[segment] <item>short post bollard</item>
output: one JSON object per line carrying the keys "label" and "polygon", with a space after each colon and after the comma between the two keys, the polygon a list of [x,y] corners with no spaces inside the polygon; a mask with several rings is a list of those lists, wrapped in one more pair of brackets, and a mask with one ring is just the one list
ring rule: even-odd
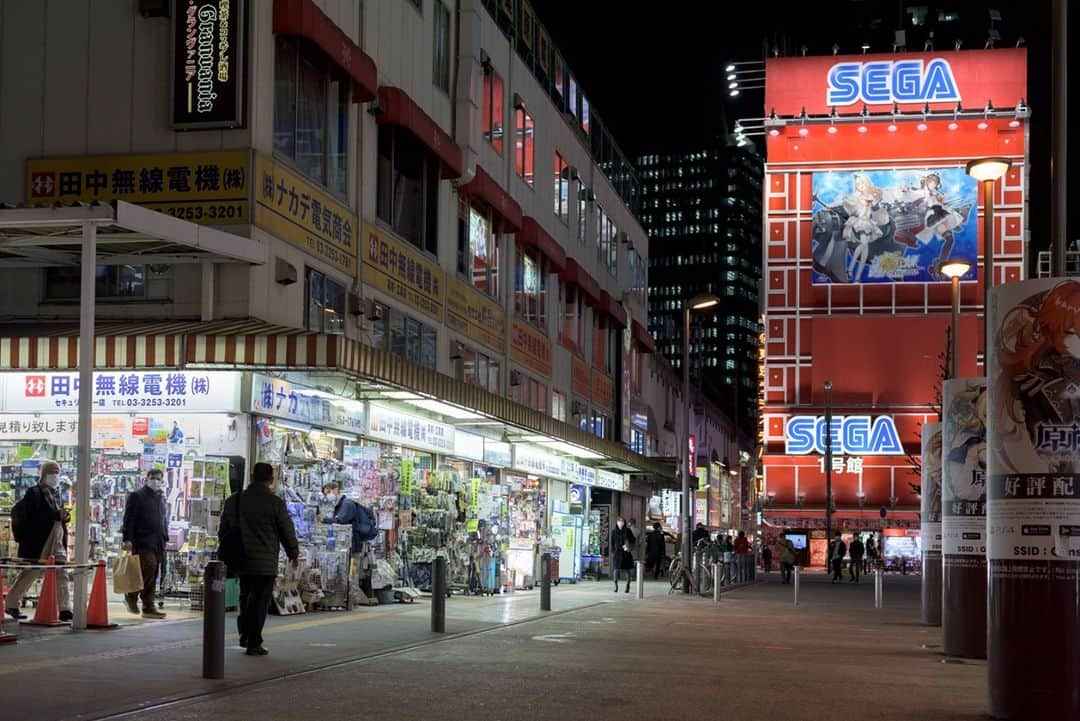
{"label": "short post bollard", "polygon": [[223,679],[225,668],[224,648],[225,628],[225,567],[222,561],[214,560],[208,562],[204,572],[203,605],[203,679]]}
{"label": "short post bollard", "polygon": [[635,596],[637,600],[643,600],[644,596],[644,581],[645,565],[643,561],[635,561]]}
{"label": "short post bollard", "polygon": [[432,566],[432,596],[431,629],[433,633],[445,633],[445,618],[447,587],[446,573],[447,567],[446,557],[439,556],[434,559]]}
{"label": "short post bollard", "polygon": [[718,603],[721,597],[720,570],[721,566],[721,562],[713,562],[712,566],[713,578],[713,597],[714,603]]}
{"label": "short post bollard", "polygon": [[541,562],[540,577],[541,582],[540,589],[540,611],[551,611],[551,557],[550,553],[545,553],[541,555],[540,564]]}
{"label": "short post bollard", "polygon": [[796,565],[793,570],[794,574],[793,578],[794,580],[793,586],[794,590],[794,605],[798,605],[799,601],[800,568],[800,567]]}
{"label": "short post bollard", "polygon": [[874,577],[875,591],[875,608],[879,609],[883,607],[883,573],[882,569],[878,568],[874,570],[875,579]]}

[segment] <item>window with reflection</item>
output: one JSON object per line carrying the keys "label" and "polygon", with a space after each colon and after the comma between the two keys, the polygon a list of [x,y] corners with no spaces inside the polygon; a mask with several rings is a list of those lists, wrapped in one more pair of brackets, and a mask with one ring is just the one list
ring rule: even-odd
{"label": "window with reflection", "polygon": [[548,266],[548,259],[536,248],[519,245],[517,247],[515,275],[515,309],[518,315],[539,327],[543,328],[546,315],[546,297]]}
{"label": "window with reflection", "polygon": [[492,210],[486,204],[472,202],[462,197],[459,201],[458,245],[458,271],[473,287],[489,296],[498,297],[499,289],[499,254],[497,237],[494,230],[494,219]]}
{"label": "window with reflection", "polygon": [[502,155],[505,132],[504,117],[504,91],[503,80],[493,69],[485,68],[483,82],[482,113],[483,133],[484,137],[498,154]]}
{"label": "window with reflection", "polygon": [[569,222],[569,167],[562,155],[556,152],[554,164],[554,180],[553,187],[554,213],[564,224]]}
{"label": "window with reflection", "polygon": [[516,145],[515,156],[516,172],[528,185],[533,185],[535,178],[535,167],[534,163],[535,149],[535,130],[533,118],[522,106],[516,109]]}

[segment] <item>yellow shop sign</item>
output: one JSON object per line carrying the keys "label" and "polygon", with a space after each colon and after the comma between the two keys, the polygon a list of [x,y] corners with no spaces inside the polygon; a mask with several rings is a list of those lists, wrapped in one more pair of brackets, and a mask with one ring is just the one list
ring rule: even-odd
{"label": "yellow shop sign", "polygon": [[391,296],[440,322],[444,319],[443,301],[444,275],[437,262],[372,225],[366,222],[363,226],[363,239],[364,249],[361,276],[364,283]]}
{"label": "yellow shop sign", "polygon": [[447,326],[456,331],[464,334],[498,353],[504,353],[503,345],[505,336],[505,314],[499,305],[457,278],[450,278],[447,290]]}

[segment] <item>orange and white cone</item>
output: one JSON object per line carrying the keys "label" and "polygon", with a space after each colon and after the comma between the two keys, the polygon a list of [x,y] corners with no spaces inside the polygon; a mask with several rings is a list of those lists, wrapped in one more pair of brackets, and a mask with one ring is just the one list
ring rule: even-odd
{"label": "orange and white cone", "polygon": [[86,628],[91,629],[103,630],[119,628],[118,624],[109,622],[106,583],[106,568],[104,560],[99,560],[97,566],[88,605],[86,619]]}
{"label": "orange and white cone", "polygon": [[59,621],[56,580],[56,571],[54,567],[54,557],[49,557],[47,563],[49,567],[45,571],[37,605],[33,619],[20,622],[24,625],[52,627],[70,625],[70,622]]}
{"label": "orange and white cone", "polygon": [[17,636],[9,633],[3,630],[3,624],[5,615],[6,603],[6,598],[2,575],[0,575],[0,645],[8,643],[12,643],[17,641]]}

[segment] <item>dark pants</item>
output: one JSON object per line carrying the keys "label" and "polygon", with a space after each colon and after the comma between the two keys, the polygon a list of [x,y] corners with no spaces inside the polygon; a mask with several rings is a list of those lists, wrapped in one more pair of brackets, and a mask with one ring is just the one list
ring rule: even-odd
{"label": "dark pants", "polygon": [[262,633],[272,596],[276,576],[254,575],[240,575],[239,612],[237,620],[238,630],[242,644],[248,649],[259,647],[263,644]]}
{"label": "dark pants", "polygon": [[125,595],[127,602],[132,605],[141,597],[143,611],[156,611],[155,599],[159,573],[161,567],[164,563],[164,551],[145,548],[134,548],[132,554],[138,556],[143,580],[143,588],[141,592],[129,593]]}
{"label": "dark pants", "polygon": [[790,582],[793,574],[794,566],[795,565],[781,561],[780,563],[780,567],[782,579],[782,583],[786,584]]}
{"label": "dark pants", "polygon": [[858,582],[862,571],[862,559],[852,559],[849,568],[849,575],[852,581]]}
{"label": "dark pants", "polygon": [[771,572],[772,561],[771,557],[763,558],[763,569],[766,573]]}
{"label": "dark pants", "polygon": [[833,572],[833,581],[843,580],[843,559],[833,559],[831,560]]}
{"label": "dark pants", "polygon": [[646,569],[652,571],[654,579],[658,579],[662,573],[663,557],[654,557],[647,560]]}

